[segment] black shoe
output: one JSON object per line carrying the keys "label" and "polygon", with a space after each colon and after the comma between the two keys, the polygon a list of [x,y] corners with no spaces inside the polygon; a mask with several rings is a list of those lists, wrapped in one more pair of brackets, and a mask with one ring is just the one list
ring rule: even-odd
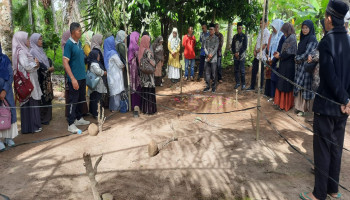
{"label": "black shoe", "polygon": [[243,84],[241,90],[245,90],[246,88],[245,84],[244,86]]}
{"label": "black shoe", "polygon": [[216,91],[216,89],[214,87],[212,90],[212,93],[215,93]]}
{"label": "black shoe", "polygon": [[171,79],[171,82],[174,83],[175,83],[175,79]]}
{"label": "black shoe", "polygon": [[207,88],[204,89],[203,92],[207,92],[211,89],[207,87]]}
{"label": "black shoe", "polygon": [[254,91],[255,89],[256,88],[249,87],[249,88],[245,90],[247,91]]}
{"label": "black shoe", "polygon": [[51,123],[49,122],[43,122],[40,124],[45,125],[49,125]]}
{"label": "black shoe", "polygon": [[234,88],[235,89],[237,89],[240,85],[241,84],[236,84]]}

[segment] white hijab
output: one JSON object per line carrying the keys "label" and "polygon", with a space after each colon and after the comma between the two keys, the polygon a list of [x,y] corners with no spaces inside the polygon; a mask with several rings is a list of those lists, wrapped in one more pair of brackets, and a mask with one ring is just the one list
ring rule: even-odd
{"label": "white hijab", "polygon": [[[180,44],[180,40],[177,28],[173,28],[173,29],[168,39],[168,42],[170,42],[171,48],[172,51],[176,51],[178,47]],[[173,37],[173,33],[176,32],[177,34],[177,36],[175,37]]]}

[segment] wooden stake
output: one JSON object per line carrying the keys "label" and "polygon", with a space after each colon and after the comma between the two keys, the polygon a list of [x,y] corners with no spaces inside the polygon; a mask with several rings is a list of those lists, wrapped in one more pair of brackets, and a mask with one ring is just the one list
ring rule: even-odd
{"label": "wooden stake", "polygon": [[[128,88],[126,89],[130,90],[128,92],[129,111],[131,111],[132,110],[131,105],[131,94],[132,90],[131,92],[130,82],[130,78],[129,74],[130,74],[129,70],[128,55],[128,51],[127,40],[125,39],[126,58],[126,65],[128,84]],[[125,7],[125,0],[122,1],[123,14],[124,28],[127,35],[128,33],[128,29],[126,23],[126,16],[125,12],[126,14]]]}
{"label": "wooden stake", "polygon": [[182,83],[183,77],[182,79],[183,72],[182,71],[182,67],[181,65],[180,72],[180,95],[182,95]]}
{"label": "wooden stake", "polygon": [[[261,70],[262,64],[260,59],[259,63],[258,78],[258,91],[257,108],[257,131],[256,140],[259,140],[260,126],[260,117],[259,108],[261,104],[260,100],[261,92],[260,88],[261,86]],[[261,33],[260,48],[260,58],[262,58],[263,54],[262,55],[263,38],[265,26],[266,10],[267,0],[264,0],[263,14],[262,23]]]}
{"label": "wooden stake", "polygon": [[103,130],[103,125],[106,119],[105,115],[104,114],[104,109],[102,106],[102,114],[101,112],[101,108],[100,110],[101,106],[99,101],[98,106],[98,122],[99,134],[101,134]]}
{"label": "wooden stake", "polygon": [[238,89],[236,89],[236,97],[235,106],[237,110],[238,107]]}
{"label": "wooden stake", "polygon": [[93,192],[94,200],[101,200],[101,196],[99,192],[98,191],[97,186],[98,182],[96,181],[95,177],[97,173],[97,168],[102,159],[103,155],[100,156],[93,167],[92,164],[91,158],[90,154],[84,153],[83,156],[84,161],[84,165],[86,169],[86,174],[89,178],[91,186],[92,192]]}

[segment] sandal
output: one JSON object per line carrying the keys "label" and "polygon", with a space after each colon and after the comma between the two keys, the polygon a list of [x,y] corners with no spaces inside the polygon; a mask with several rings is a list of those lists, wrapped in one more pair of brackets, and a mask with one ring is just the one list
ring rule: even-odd
{"label": "sandal", "polygon": [[333,199],[339,199],[343,196],[342,195],[341,193],[337,193],[337,195],[335,198],[332,194],[328,194],[329,197]]}
{"label": "sandal", "polygon": [[300,193],[299,195],[300,199],[305,200],[314,200],[312,198],[308,196],[308,193],[304,192],[305,193]]}

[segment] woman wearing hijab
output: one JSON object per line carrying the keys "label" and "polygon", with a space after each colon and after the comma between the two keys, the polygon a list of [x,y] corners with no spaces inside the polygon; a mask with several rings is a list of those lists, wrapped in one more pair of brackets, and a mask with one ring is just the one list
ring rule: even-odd
{"label": "woman wearing hijab", "polygon": [[[92,36],[91,41],[91,50],[94,50],[98,51],[100,57],[99,64],[102,70],[107,71],[105,67],[104,58],[102,47],[103,41],[103,35],[99,34],[96,34]],[[107,93],[103,93],[102,95],[102,99],[101,104],[104,108],[108,108],[109,106],[109,96],[108,87],[107,89]],[[103,83],[104,83],[107,88],[108,85],[107,76],[102,76]]]}
{"label": "woman wearing hijab", "polygon": [[20,31],[14,34],[12,42],[12,46],[13,58],[12,57],[13,68],[16,74],[18,67],[18,71],[22,72],[25,77],[29,76],[30,80],[34,87],[28,100],[21,102],[21,128],[22,134],[34,133],[42,131],[41,125],[40,108],[35,106],[40,106],[40,104],[42,93],[38,79],[38,75],[37,71],[40,65],[38,60],[31,55],[29,50],[30,44],[28,38],[28,33]]}
{"label": "woman wearing hijab", "polygon": [[[317,48],[318,43],[315,34],[314,25],[311,20],[307,20],[302,23],[302,29],[300,35],[300,41],[298,47],[297,54],[295,58],[296,65],[296,69],[295,80],[297,84],[309,90],[313,89],[312,88],[312,74],[308,73],[305,69],[305,65],[308,59],[308,55],[315,49]],[[298,116],[304,116],[306,112],[312,112],[312,106],[314,97],[313,93],[309,91],[303,90],[297,87],[294,87],[295,105],[296,111],[298,112]]]}
{"label": "woman wearing hijab", "polygon": [[153,52],[155,61],[156,63],[155,80],[155,85],[158,86],[163,86],[162,81],[162,67],[164,63],[164,56],[163,41],[163,37],[161,36],[159,36],[154,42],[151,47],[151,51]]}
{"label": "woman wearing hijab", "polygon": [[121,98],[121,92],[123,92],[125,88],[124,89],[123,72],[122,73],[124,67],[125,67],[118,54],[116,50],[114,37],[112,36],[111,36],[104,40],[104,57],[105,67],[107,71],[107,77],[110,95],[109,104],[109,108],[112,112],[119,111],[120,104]]}
{"label": "woman wearing hijab", "polygon": [[51,79],[51,74],[54,70],[54,67],[53,67],[44,51],[43,46],[43,44],[42,35],[38,33],[34,33],[30,38],[30,52],[34,58],[36,58],[39,62],[40,66],[38,70],[38,78],[41,90],[43,94],[41,97],[41,105],[44,106],[48,106],[40,108],[41,114],[41,123],[45,125],[48,125],[52,119],[52,106],[51,108],[53,97],[54,99],[53,92],[53,91]]}
{"label": "woman wearing hijab", "polygon": [[93,33],[92,31],[88,31],[84,34],[86,36],[84,37],[85,43],[83,47],[84,53],[86,57],[88,56],[92,49],[91,44],[91,38],[93,37]]}
{"label": "woman wearing hijab", "polygon": [[106,77],[107,73],[102,66],[100,62],[101,58],[98,50],[94,49],[90,52],[90,53],[87,59],[88,66],[88,70],[95,74],[99,77],[101,77],[97,85],[94,89],[89,88],[88,91],[90,98],[89,110],[92,115],[96,120],[98,116],[98,104],[101,100],[102,98],[102,94],[106,94],[107,93],[107,89],[102,78],[102,77]]}
{"label": "woman wearing hijab", "polygon": [[[132,91],[131,92],[131,109],[132,107],[133,111],[135,106],[141,107],[141,96],[137,92],[141,92],[141,84],[140,80],[138,67],[139,63],[137,60],[139,48],[138,44],[140,35],[138,32],[132,32],[130,36],[130,44],[128,50],[128,59],[129,65],[130,87]],[[132,92],[135,91],[137,91],[136,92]]]}
{"label": "woman wearing hijab", "polygon": [[[155,114],[157,111],[156,101],[155,90],[155,84],[154,73],[150,74],[144,74],[140,68],[141,90],[142,102],[141,109],[144,114],[150,114],[148,115]],[[146,35],[141,38],[140,49],[138,55],[138,60],[140,64],[140,66],[149,66],[155,68],[156,66],[156,62],[155,62],[153,53],[150,49],[150,37]]]}
{"label": "woman wearing hijab", "polygon": [[[118,32],[115,41],[116,45],[116,49],[118,53],[120,56],[120,58],[124,65],[126,66],[126,50],[125,43],[126,35],[125,31],[121,30],[119,31]],[[128,86],[127,71],[125,67],[123,70],[124,87],[127,88],[128,88]]]}
{"label": "woman wearing hijab", "polygon": [[[12,86],[13,80],[13,71],[10,59],[4,54],[2,52],[1,43],[0,46],[0,100],[2,104],[5,99],[10,107],[14,107],[15,106],[15,102],[14,97]],[[11,108],[11,128],[6,130],[0,130],[0,151],[4,149],[5,149],[5,147],[4,143],[9,147],[14,146],[13,138],[15,138],[18,134],[17,121],[16,110],[15,108]],[[4,142],[1,141],[1,139],[4,139]]]}
{"label": "woman wearing hijab", "polygon": [[[313,75],[312,88],[313,92],[314,90],[316,93],[320,83],[319,68],[319,51],[317,47],[308,57],[308,60],[306,66],[305,65],[305,70],[309,73]],[[320,21],[323,29],[323,34],[325,35],[327,32],[325,28],[325,24],[324,19]]]}
{"label": "woman wearing hijab", "polygon": [[[284,35],[281,29],[284,23],[281,19],[275,19],[271,24],[272,30],[273,28],[273,33],[271,34],[268,46],[268,59],[270,63],[269,63],[274,70],[278,70],[276,61],[274,61],[274,56],[275,52],[280,52],[282,47],[282,45],[285,39]],[[273,99],[275,95],[276,86],[278,81],[278,76],[271,71],[273,70],[267,70],[266,69],[266,74],[269,71],[270,78],[270,82],[267,78],[266,80],[265,93],[265,95],[271,97],[268,101],[273,101]]]}
{"label": "woman wearing hijab", "polygon": [[[281,53],[278,52],[274,55],[275,59],[280,60],[279,69],[279,73],[290,80],[294,81],[295,69],[295,58],[297,51],[297,42],[295,32],[293,25],[289,23],[285,23],[282,27],[281,30],[286,38],[282,46]],[[293,107],[294,101],[293,89],[293,85],[282,78],[278,79],[274,102],[279,108],[288,111]]]}
{"label": "woman wearing hijab", "polygon": [[[88,67],[87,62],[87,58],[92,49],[91,46],[91,39],[93,35],[93,32],[91,31],[87,31],[84,35],[85,45],[84,43],[83,49],[85,56],[85,64],[86,70]],[[84,103],[83,106],[83,115],[85,115],[89,112],[88,111],[87,103]],[[88,97],[88,88],[86,85],[86,94]]]}
{"label": "woman wearing hijab", "polygon": [[173,28],[173,30],[171,34],[168,39],[169,58],[168,61],[168,68],[169,72],[168,73],[168,78],[174,83],[180,79],[180,69],[181,67],[179,58],[180,52],[180,46],[181,42],[179,37],[177,28]]}
{"label": "woman wearing hijab", "polygon": [[[65,117],[69,116],[68,115],[69,107],[67,104],[68,104],[69,88],[68,86],[67,75],[65,71],[65,97],[64,95],[65,99],[65,103],[67,106],[65,108]],[[64,32],[62,36],[61,42],[62,54],[63,56],[64,50],[65,44],[66,44],[68,40],[71,36],[70,30],[68,30]]]}

